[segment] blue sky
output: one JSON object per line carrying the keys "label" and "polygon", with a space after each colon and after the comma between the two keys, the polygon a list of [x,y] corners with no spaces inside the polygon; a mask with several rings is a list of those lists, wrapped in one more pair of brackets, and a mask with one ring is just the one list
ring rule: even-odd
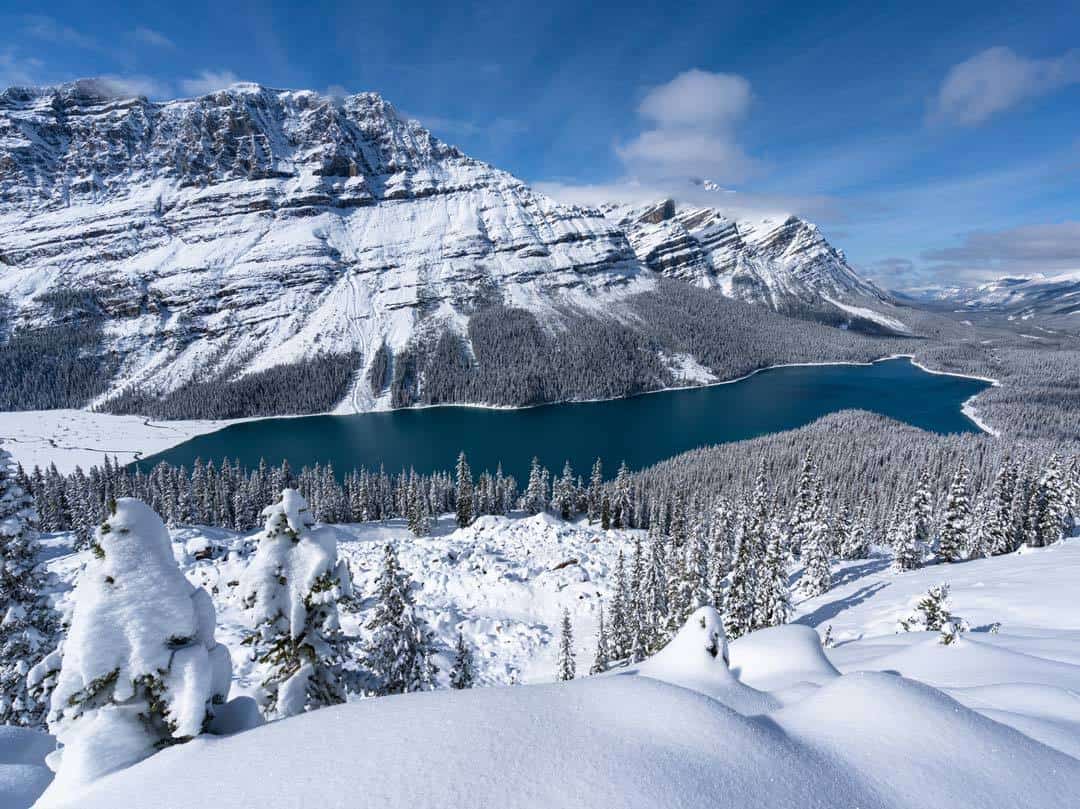
{"label": "blue sky", "polygon": [[[441,3],[187,3],[180,4],[70,3],[0,4],[0,83],[46,84],[87,76],[108,76],[121,86],[159,98],[196,94],[239,80],[336,92],[374,90],[451,142],[567,200],[674,195],[723,205],[739,216],[786,209],[813,218],[860,269],[892,287],[975,280],[1005,273],[1080,271],[1080,18],[1074,2],[1023,8],[982,2],[837,4],[746,3],[608,4],[509,2],[456,7]],[[690,179],[709,178],[734,193],[706,193]]]}

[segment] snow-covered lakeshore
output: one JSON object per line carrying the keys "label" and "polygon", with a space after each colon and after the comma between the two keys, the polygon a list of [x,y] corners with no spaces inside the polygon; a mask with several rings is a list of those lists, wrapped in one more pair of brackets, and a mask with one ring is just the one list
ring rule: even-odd
{"label": "snow-covered lakeshore", "polygon": [[[76,409],[0,412],[0,440],[15,459],[27,469],[37,466],[44,468],[53,462],[61,473],[72,472],[77,465],[85,469],[102,462],[104,455],[117,458],[123,465],[167,450],[199,435],[210,433],[241,422],[263,420],[263,417],[227,420],[158,421],[139,416],[121,416]],[[682,357],[688,379],[694,377],[693,384],[674,386],[638,394],[645,395],[739,383],[769,370],[795,367],[868,366],[874,363],[832,361],[815,363],[784,363],[761,368],[734,379],[719,380],[696,376],[706,370]],[[918,363],[912,355],[889,355],[874,362],[905,358],[925,372],[979,380],[999,387],[997,380],[976,376],[935,370]],[[995,436],[999,433],[977,415],[973,397],[963,404],[963,413],[984,432]],[[528,409],[480,403],[462,403],[412,407],[418,409],[437,407],[511,410]],[[336,409],[323,415],[341,415],[389,410],[388,401],[372,401],[372,409],[359,411]],[[307,416],[275,416],[266,418],[303,418]]]}
{"label": "snow-covered lakeshore", "polygon": [[[482,518],[460,530],[444,515],[430,537],[414,538],[400,522],[329,527],[351,569],[358,600],[341,615],[346,632],[365,635],[382,545],[394,543],[403,567],[413,573],[416,605],[435,633],[442,686],[458,630],[475,651],[481,689],[365,699],[223,737],[199,737],[100,780],[60,806],[177,809],[211,806],[352,806],[359,795],[380,807],[575,807],[586,805],[685,807],[725,802],[742,807],[1065,807],[1080,791],[1080,619],[1072,596],[1080,566],[1080,538],[998,557],[895,574],[886,555],[837,564],[831,591],[795,603],[794,626],[761,630],[729,644],[727,658],[707,654],[707,640],[694,621],[664,651],[635,667],[567,684],[551,684],[556,666],[559,615],[566,608],[572,617],[579,675],[593,658],[599,604],[610,603],[616,554],[629,551],[638,532],[610,530],[544,515]],[[246,694],[261,675],[241,641],[247,627],[235,587],[245,562],[231,552],[245,537],[221,529],[184,528],[171,531],[174,556],[191,582],[211,593],[218,616],[217,639],[231,649],[234,674],[232,696]],[[950,609],[971,627],[961,639],[945,647],[935,633],[896,631],[928,588],[944,581],[951,585]],[[0,766],[0,789],[48,777],[39,763],[48,746],[22,740],[18,752],[25,760]],[[51,569],[70,585],[89,556],[70,553],[67,535],[45,540]],[[0,744],[1,761],[11,762],[11,744]]]}

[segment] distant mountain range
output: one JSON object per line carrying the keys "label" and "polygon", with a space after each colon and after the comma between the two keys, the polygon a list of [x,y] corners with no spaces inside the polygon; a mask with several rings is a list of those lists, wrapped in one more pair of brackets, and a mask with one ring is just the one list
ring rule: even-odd
{"label": "distant mountain range", "polygon": [[931,288],[908,293],[913,299],[974,311],[989,312],[1002,312],[1020,316],[1047,315],[1070,315],[1080,312],[1080,271],[1052,276],[1004,277],[978,285]]}
{"label": "distant mountain range", "polygon": [[380,406],[397,357],[448,332],[468,343],[475,311],[493,304],[527,312],[549,330],[567,310],[634,323],[620,308],[629,297],[648,295],[665,276],[787,314],[870,331],[905,334],[886,293],[859,276],[813,225],[795,216],[734,222],[713,209],[681,207],[669,199],[641,209],[612,203],[599,209],[560,205],[510,175],[443,143],[373,92],[335,99],[309,91],[284,91],[243,83],[203,97],[165,102],[117,96],[104,83],[88,80],[47,88],[10,88],[0,94],[0,335],[93,322],[96,343],[79,349],[110,357],[109,383],[93,400],[103,405],[120,390],[155,396],[213,379],[234,379],[319,356],[349,356],[356,366],[339,410],[365,410]]}

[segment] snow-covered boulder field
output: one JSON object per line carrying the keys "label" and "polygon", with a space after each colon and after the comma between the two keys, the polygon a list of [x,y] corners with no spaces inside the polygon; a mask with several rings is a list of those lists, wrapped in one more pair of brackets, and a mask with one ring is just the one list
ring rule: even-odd
{"label": "snow-covered boulder field", "polygon": [[[344,634],[363,640],[375,608],[374,591],[381,556],[388,541],[413,579],[416,605],[440,645],[438,684],[445,687],[459,631],[475,652],[478,688],[365,699],[284,719],[228,736],[200,736],[63,795],[51,789],[49,807],[185,809],[189,807],[493,807],[817,807],[1070,807],[1080,797],[1080,615],[1074,596],[1080,569],[1080,538],[1007,556],[895,574],[884,556],[840,564],[828,593],[795,604],[794,623],[727,640],[717,612],[702,607],[663,650],[639,664],[567,683],[553,683],[564,608],[572,617],[579,674],[593,661],[600,602],[607,604],[617,553],[631,551],[636,532],[609,531],[540,514],[529,518],[482,518],[463,530],[442,517],[431,537],[415,538],[399,523],[321,527],[336,534],[338,556],[349,564],[355,595],[340,613]],[[230,648],[233,661],[232,698],[252,693],[264,676],[241,641],[248,628],[240,603],[245,537],[218,529],[172,530],[173,553],[191,582],[211,594],[218,619],[216,640]],[[0,807],[26,807],[44,789],[50,774],[42,765],[48,738],[22,731],[0,738]],[[949,609],[969,630],[945,646],[937,632],[897,632],[920,598],[943,581],[950,585]],[[65,552],[66,536],[46,540],[51,569],[71,585],[88,558]]]}

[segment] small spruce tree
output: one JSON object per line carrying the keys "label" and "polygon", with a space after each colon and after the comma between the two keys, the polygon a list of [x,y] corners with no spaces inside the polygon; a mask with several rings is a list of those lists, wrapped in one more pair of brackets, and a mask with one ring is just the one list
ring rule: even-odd
{"label": "small spruce tree", "polygon": [[560,681],[567,681],[575,679],[576,674],[576,664],[574,650],[573,630],[569,610],[564,608],[561,620],[561,632],[557,663],[556,679]]}
{"label": "small spruce tree", "polygon": [[473,652],[471,648],[464,639],[463,633],[459,630],[456,644],[454,650],[454,658],[452,667],[449,673],[450,685],[452,689],[460,690],[472,688],[475,683],[475,664]]}

